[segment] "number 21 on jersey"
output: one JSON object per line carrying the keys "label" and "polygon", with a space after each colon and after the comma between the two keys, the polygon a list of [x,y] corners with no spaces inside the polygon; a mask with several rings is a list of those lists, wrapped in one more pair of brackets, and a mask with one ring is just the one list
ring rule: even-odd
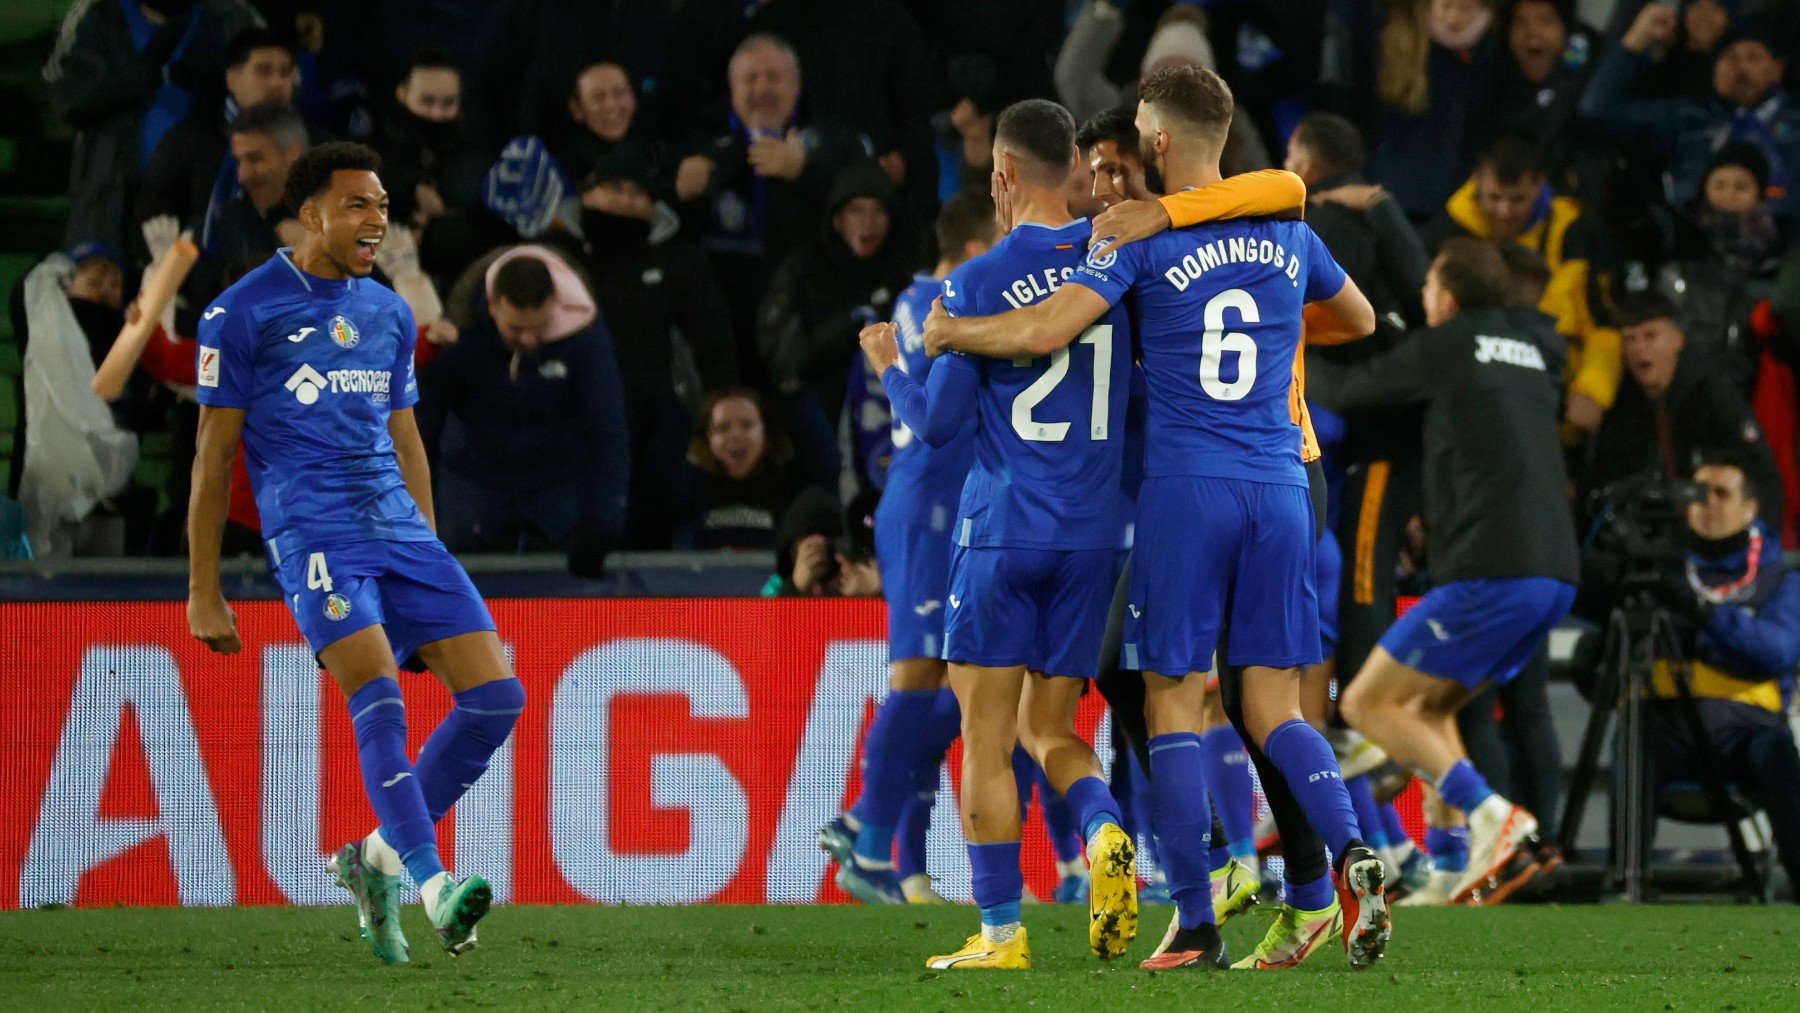
{"label": "number 21 on jersey", "polygon": [[[1048,422],[1035,419],[1032,413],[1065,379],[1069,371],[1071,350],[1067,346],[1052,353],[1049,366],[1039,378],[1015,397],[1011,412],[1012,427],[1021,439],[1031,442],[1063,442],[1072,424],[1066,421]],[[1113,352],[1113,324],[1094,325],[1083,331],[1076,343],[1092,346],[1095,358],[1091,404],[1091,424],[1089,436],[1092,441],[1105,441],[1109,433],[1110,393]],[[1015,364],[1025,364],[1030,360],[1015,360]]]}

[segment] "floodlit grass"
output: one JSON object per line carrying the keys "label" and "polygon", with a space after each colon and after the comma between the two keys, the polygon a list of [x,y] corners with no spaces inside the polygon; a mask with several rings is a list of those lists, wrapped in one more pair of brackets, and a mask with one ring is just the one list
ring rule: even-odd
{"label": "floodlit grass", "polygon": [[[483,948],[460,959],[441,953],[416,906],[405,913],[414,959],[408,966],[381,966],[357,936],[350,908],[36,910],[0,915],[0,974],[8,1007],[110,1009],[128,1005],[275,1008],[446,1007],[743,1009],[853,1007],[1110,1009],[1106,1004],[1199,1001],[1214,1009],[1745,1009],[1800,1008],[1800,917],[1788,907],[1541,907],[1401,911],[1390,955],[1372,971],[1351,973],[1335,945],[1295,972],[1147,973],[1135,968],[1166,924],[1168,909],[1146,909],[1142,935],[1126,959],[1103,964],[1087,954],[1084,909],[1043,905],[1025,909],[1036,967],[1023,973],[926,971],[925,956],[955,950],[976,925],[970,908],[752,907],[657,908],[503,907],[482,924]],[[1268,913],[1252,912],[1225,929],[1233,957],[1247,952],[1268,924]]]}

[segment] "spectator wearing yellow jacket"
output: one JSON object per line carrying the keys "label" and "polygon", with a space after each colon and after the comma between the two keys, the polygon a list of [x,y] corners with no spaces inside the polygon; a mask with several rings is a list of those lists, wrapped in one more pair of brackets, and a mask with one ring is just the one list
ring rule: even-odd
{"label": "spectator wearing yellow jacket", "polygon": [[1598,222],[1586,215],[1576,198],[1553,195],[1539,150],[1523,138],[1505,134],[1485,150],[1471,179],[1447,200],[1444,214],[1424,231],[1425,244],[1434,253],[1445,239],[1459,235],[1518,243],[1542,254],[1552,273],[1538,308],[1555,318],[1557,329],[1568,339],[1564,439],[1573,444],[1598,427],[1602,412],[1613,404],[1621,377],[1621,346],[1619,333],[1610,323],[1607,305],[1609,279],[1606,239]]}

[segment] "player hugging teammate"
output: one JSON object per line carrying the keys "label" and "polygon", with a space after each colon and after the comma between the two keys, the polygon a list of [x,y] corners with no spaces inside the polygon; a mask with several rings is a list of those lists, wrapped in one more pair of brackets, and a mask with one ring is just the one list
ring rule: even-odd
{"label": "player hugging teammate", "polygon": [[[1090,244],[1092,225],[1067,213],[1066,182],[1075,165],[1074,126],[1062,108],[1036,99],[1008,108],[995,127],[995,191],[1007,237],[950,274],[924,329],[928,349],[944,353],[924,388],[896,367],[891,327],[865,330],[864,349],[887,385],[898,416],[930,443],[955,437],[975,406],[977,453],[955,520],[944,656],[964,715],[964,820],[983,932],[927,966],[950,969],[1029,967],[1029,948],[1018,921],[1017,812],[1005,752],[1020,738],[1081,816],[1093,869],[1090,940],[1102,958],[1122,952],[1137,924],[1133,858],[1089,747],[1072,730],[1082,680],[1095,675],[1124,503],[1119,491],[1120,448],[1135,333],[1149,394],[1145,462],[1121,665],[1142,670],[1156,831],[1179,921],[1146,968],[1227,966],[1212,910],[1205,768],[1205,684],[1217,650],[1240,674],[1244,725],[1337,860],[1334,875],[1289,885],[1289,902],[1267,939],[1237,967],[1289,967],[1341,932],[1353,966],[1366,967],[1382,954],[1389,932],[1381,862],[1363,841],[1331,747],[1300,715],[1299,673],[1321,659],[1314,571],[1314,520],[1298,422],[1289,400],[1305,302],[1320,302],[1355,334],[1373,329],[1373,309],[1302,222],[1261,218],[1195,225],[1131,245]],[[1172,190],[1213,185],[1233,105],[1222,80],[1204,69],[1180,68],[1155,74],[1142,85],[1137,124],[1144,153]],[[1120,303],[1131,292],[1136,325]]]}

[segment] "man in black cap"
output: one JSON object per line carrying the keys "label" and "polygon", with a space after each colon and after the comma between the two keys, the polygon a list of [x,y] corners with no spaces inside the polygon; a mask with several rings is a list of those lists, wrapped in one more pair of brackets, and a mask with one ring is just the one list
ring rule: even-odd
{"label": "man in black cap", "polygon": [[1778,34],[1752,21],[1735,27],[1722,38],[1714,56],[1711,93],[1705,96],[1658,99],[1635,98],[1629,93],[1634,80],[1653,62],[1652,51],[1675,38],[1676,16],[1670,7],[1650,3],[1611,53],[1601,60],[1581,102],[1581,115],[1625,139],[1647,139],[1659,150],[1674,181],[1677,204],[1685,205],[1698,194],[1711,154],[1728,141],[1747,140],[1760,146],[1770,165],[1769,190],[1777,216],[1792,217],[1798,205],[1788,191],[1800,159],[1800,108],[1781,83],[1786,69],[1786,48]]}

